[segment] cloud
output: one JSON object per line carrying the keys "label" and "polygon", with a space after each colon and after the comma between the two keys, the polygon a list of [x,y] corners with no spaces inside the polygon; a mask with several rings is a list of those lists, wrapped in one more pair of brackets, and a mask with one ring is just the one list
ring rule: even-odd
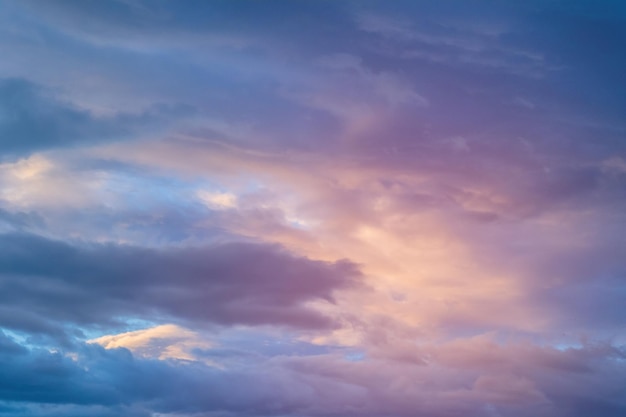
{"label": "cloud", "polygon": [[625,181],[623,24],[618,6],[602,7],[587,1],[494,3],[456,0],[373,2],[149,2],[144,0],[15,2],[2,2],[0,21],[0,160],[0,326],[0,414],[12,416],[193,416],[197,417],[290,416],[576,417],[624,415],[624,245]]}
{"label": "cloud", "polygon": [[180,327],[175,325],[170,324],[168,325],[162,325],[146,329],[122,333],[120,334],[102,336],[88,341],[88,343],[96,343],[102,346],[106,349],[111,349],[123,347],[129,349],[137,356],[150,358],[161,359],[198,360],[193,350],[205,350],[212,347],[211,342],[202,338],[198,333]]}
{"label": "cloud", "polygon": [[15,212],[0,208],[0,227],[3,232],[28,229],[32,227],[39,227],[43,226],[44,222],[41,216],[36,213],[19,211]]}
{"label": "cloud", "polygon": [[107,140],[114,141],[128,138],[131,132],[136,133],[139,126],[146,128],[162,125],[157,119],[167,119],[168,115],[174,113],[188,113],[190,108],[172,107],[157,105],[142,114],[130,114],[118,113],[111,117],[98,117],[87,111],[79,109],[69,103],[59,100],[44,88],[23,79],[0,79],[0,135],[3,139],[2,146],[3,159],[14,159],[27,156],[34,152],[45,150],[75,146],[83,146]]}
{"label": "cloud", "polygon": [[[9,346],[0,357],[0,363],[7,372],[0,375],[0,399],[6,402],[5,413],[10,416],[24,415],[28,409],[35,415],[60,415],[64,409],[70,416],[83,410],[85,416],[98,410],[104,415],[110,411],[134,413],[172,413],[176,415],[256,415],[263,414],[333,416],[337,414],[375,416],[385,412],[405,417],[421,413],[436,416],[470,416],[509,415],[519,417],[585,416],[592,412],[601,412],[610,417],[618,417],[626,406],[620,396],[608,397],[605,393],[618,392],[626,377],[623,361],[624,352],[609,345],[582,345],[564,350],[521,343],[498,343],[488,337],[421,347],[431,356],[428,364],[389,363],[377,360],[349,361],[334,353],[304,357],[293,356],[268,359],[259,357],[244,367],[214,368],[201,363],[150,359],[135,355],[123,348],[104,349],[96,344],[77,344],[72,352],[26,348],[3,334],[1,346]],[[593,390],[594,385],[602,387],[602,393]],[[47,403],[47,414],[39,407]]]}
{"label": "cloud", "polygon": [[524,77],[541,78],[549,71],[556,68],[547,63],[543,54],[537,50],[511,42],[512,37],[505,36],[517,29],[513,22],[508,22],[505,15],[502,22],[480,21],[482,17],[476,16],[474,21],[468,16],[455,18],[448,15],[441,15],[439,10],[425,18],[417,14],[410,17],[406,14],[400,17],[389,15],[386,11],[357,13],[356,27],[365,32],[382,37],[386,42],[382,44],[398,57],[425,61],[450,68],[466,67],[499,73],[506,73]]}
{"label": "cloud", "polygon": [[[23,233],[1,235],[0,245],[3,249],[0,261],[3,309],[16,317],[32,316],[44,329],[48,324],[63,323],[78,325],[111,325],[122,316],[149,317],[153,315],[170,318],[200,326],[207,323],[292,326],[298,328],[316,328],[333,326],[333,320],[305,305],[317,299],[332,302],[334,291],[351,287],[357,283],[359,272],[355,265],[347,261],[325,263],[295,256],[275,245],[235,242],[204,247],[152,249],[111,244],[69,244]],[[4,318],[4,324],[17,329],[28,329],[25,323]]]}
{"label": "cloud", "polygon": [[[595,281],[614,289],[624,261],[612,248],[619,247],[620,237],[608,232],[610,218],[592,215],[611,208],[618,189],[599,167],[590,166],[573,156],[574,167],[556,165],[550,173],[536,167],[539,159],[546,157],[531,154],[515,162],[499,156],[500,143],[462,138],[469,151],[456,150],[456,139],[431,144],[409,164],[396,163],[393,154],[362,160],[351,154],[318,159],[306,153],[292,153],[287,156],[192,143],[162,142],[141,154],[132,149],[140,148],[108,149],[105,155],[122,154],[142,164],[167,167],[181,173],[215,173],[236,179],[240,174],[255,178],[259,191],[238,196],[237,210],[225,210],[215,219],[222,227],[267,241],[278,242],[312,258],[330,260],[344,257],[358,262],[367,282],[378,291],[376,295],[347,292],[333,315],[360,317],[347,323],[344,341],[368,339],[361,333],[393,333],[407,326],[414,332],[401,333],[400,339],[436,329],[448,332],[480,332],[492,329],[531,332],[560,331],[563,318],[585,316],[608,329],[614,326],[615,298],[602,296],[604,291],[582,292],[569,303],[557,294],[566,293],[578,282],[590,284]],[[309,227],[296,230],[286,227],[280,205],[297,217],[306,219]],[[594,298],[608,302],[603,314],[591,314],[575,306],[593,302]],[[335,340],[327,335],[314,335],[309,339]],[[400,294],[399,302],[388,294]],[[584,317],[566,322],[570,326]],[[387,315],[388,321],[376,320]],[[407,154],[399,151],[399,159]]]}
{"label": "cloud", "polygon": [[109,122],[93,118],[89,113],[75,109],[44,95],[40,88],[24,80],[14,79],[5,79],[0,81],[0,134],[3,138],[2,147],[4,156],[25,156],[36,150],[73,145],[85,141],[96,139],[104,139],[123,135],[127,129],[123,126],[117,126]]}
{"label": "cloud", "polygon": [[209,207],[215,209],[220,210],[234,208],[237,206],[237,199],[235,195],[231,193],[223,192],[211,192],[203,190],[199,190],[197,194],[199,199]]}

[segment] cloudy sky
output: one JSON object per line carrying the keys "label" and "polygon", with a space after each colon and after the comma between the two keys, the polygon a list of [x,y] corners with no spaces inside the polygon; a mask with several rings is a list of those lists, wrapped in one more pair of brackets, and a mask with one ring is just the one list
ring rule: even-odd
{"label": "cloudy sky", "polygon": [[228,1],[102,0],[0,0],[0,415],[10,417],[614,417],[626,415],[626,5],[620,0]]}

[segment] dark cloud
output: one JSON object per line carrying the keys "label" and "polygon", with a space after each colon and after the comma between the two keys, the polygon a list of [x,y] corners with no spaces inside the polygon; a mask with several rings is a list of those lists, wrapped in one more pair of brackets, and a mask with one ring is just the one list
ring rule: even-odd
{"label": "dark cloud", "polygon": [[131,417],[150,417],[154,415],[150,411],[136,407],[130,406],[109,407],[103,406],[60,405],[52,404],[28,404],[20,403],[17,405],[8,405],[4,406],[0,405],[0,410],[6,417],[116,417],[121,415]]}
{"label": "dark cloud", "polygon": [[112,324],[118,317],[130,315],[149,318],[154,315],[201,325],[207,323],[260,325],[264,324],[316,328],[332,326],[332,320],[303,304],[313,300],[333,301],[333,291],[356,285],[359,273],[356,266],[346,260],[331,264],[294,256],[277,246],[251,243],[228,243],[199,248],[181,248],[152,249],[122,245],[70,244],[26,234],[5,234],[0,237],[0,274],[3,325],[29,331],[44,330],[58,323],[70,323],[83,325]]}
{"label": "dark cloud", "polygon": [[36,151],[98,143],[105,140],[112,141],[128,138],[130,133],[153,128],[157,126],[164,126],[163,122],[173,115],[179,116],[191,113],[192,109],[182,106],[155,105],[142,114],[129,114],[119,113],[110,117],[98,117],[87,111],[78,109],[69,103],[59,100],[44,88],[23,79],[10,78],[0,80],[0,147],[3,159],[27,156]]}
{"label": "dark cloud", "polygon": [[[306,405],[307,400],[299,397],[293,389],[293,384],[304,386],[295,376],[284,370],[277,375],[264,374],[263,370],[241,370],[223,371],[197,363],[183,364],[173,361],[146,360],[134,357],[125,349],[105,350],[97,345],[82,345],[70,355],[62,352],[21,348],[13,352],[3,352],[0,361],[3,371],[0,376],[0,399],[8,404],[4,411],[9,416],[31,415],[42,416],[71,415],[112,415],[116,412],[126,415],[148,415],[146,410],[168,413],[208,413],[212,411],[236,412],[246,415],[261,415],[271,413],[289,413]],[[269,364],[266,371],[276,367]],[[42,409],[38,404],[47,405]]]}
{"label": "dark cloud", "polygon": [[362,415],[372,417],[385,414],[402,416],[427,415],[440,417],[508,415],[518,417],[580,417],[599,412],[608,417],[619,417],[626,409],[622,394],[626,375],[623,362],[624,350],[607,344],[589,344],[561,350],[524,344],[498,344],[487,340],[459,341],[432,347],[431,359],[427,365],[395,364],[363,361],[351,362],[334,355],[282,357],[259,361],[255,367],[219,369],[197,362],[161,361],[135,357],[125,349],[104,349],[97,345],[79,345],[72,351],[54,351],[22,347],[10,338],[3,336],[13,348],[0,356],[0,400],[6,416],[114,415],[119,414],[141,416],[156,412],[207,416],[224,415],[252,416],[257,415],[314,416]]}
{"label": "dark cloud", "polygon": [[117,127],[109,123],[93,118],[89,113],[75,109],[68,105],[57,101],[44,95],[40,88],[24,80],[14,79],[0,80],[0,112],[3,116],[0,120],[0,137],[2,137],[2,153],[4,157],[11,156],[25,156],[35,150],[47,149],[71,145],[96,138],[104,139],[122,135],[125,129]]}
{"label": "dark cloud", "polygon": [[35,212],[13,211],[7,210],[1,207],[0,208],[0,225],[4,225],[10,229],[15,229],[20,230],[44,226],[45,222],[41,215]]}
{"label": "dark cloud", "polygon": [[[208,4],[202,1],[193,0],[185,3],[175,3],[168,1],[134,1],[130,2],[115,0],[103,4],[96,1],[55,0],[39,6],[36,2],[25,2],[34,13],[42,14],[41,18],[59,25],[71,24],[67,31],[77,31],[103,37],[117,38],[122,35],[140,37],[157,34],[165,30],[171,35],[183,33],[211,33],[232,34],[237,36],[253,34],[268,39],[305,26],[309,33],[316,28],[321,19],[325,19],[325,26],[331,30],[341,30],[341,23],[346,23],[348,18],[345,5],[337,4],[318,4],[314,2],[308,2],[298,5],[285,4],[275,0],[260,3],[252,1],[245,1],[245,7],[234,5],[231,2],[220,0]],[[312,36],[303,32],[301,36]],[[285,38],[286,43],[293,42]]]}
{"label": "dark cloud", "polygon": [[[101,405],[111,407],[121,406],[130,402],[147,398],[152,398],[165,394],[166,386],[151,386],[150,378],[172,378],[166,364],[134,361],[132,356],[127,350],[106,351],[98,346],[84,346],[80,352],[81,363],[61,352],[53,352],[43,349],[28,350],[24,349],[10,355],[5,354],[0,357],[3,370],[0,380],[0,396],[2,400],[20,403],[70,404],[79,405]],[[18,408],[14,415],[21,415]],[[51,415],[57,414],[52,410]]]}

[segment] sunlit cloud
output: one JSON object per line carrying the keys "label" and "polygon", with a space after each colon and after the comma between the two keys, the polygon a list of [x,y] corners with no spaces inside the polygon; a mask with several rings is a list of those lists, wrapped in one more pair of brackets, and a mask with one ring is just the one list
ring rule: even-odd
{"label": "sunlit cloud", "polygon": [[189,360],[198,360],[197,356],[192,352],[196,349],[207,349],[213,346],[211,342],[202,338],[198,333],[182,328],[178,326],[169,324],[146,329],[133,331],[119,334],[102,336],[88,341],[88,343],[96,343],[107,349],[122,348],[126,348],[132,351],[136,355],[147,358]]}

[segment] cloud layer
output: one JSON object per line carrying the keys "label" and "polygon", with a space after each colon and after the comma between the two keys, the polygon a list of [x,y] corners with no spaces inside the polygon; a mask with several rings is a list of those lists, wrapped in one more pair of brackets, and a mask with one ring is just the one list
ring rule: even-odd
{"label": "cloud layer", "polygon": [[228,2],[137,0],[16,2],[0,1],[0,259],[0,414],[10,416],[169,416],[173,417],[318,416],[548,417],[619,416],[626,414],[625,319],[626,108],[625,7],[610,1],[465,2],[459,1]]}

